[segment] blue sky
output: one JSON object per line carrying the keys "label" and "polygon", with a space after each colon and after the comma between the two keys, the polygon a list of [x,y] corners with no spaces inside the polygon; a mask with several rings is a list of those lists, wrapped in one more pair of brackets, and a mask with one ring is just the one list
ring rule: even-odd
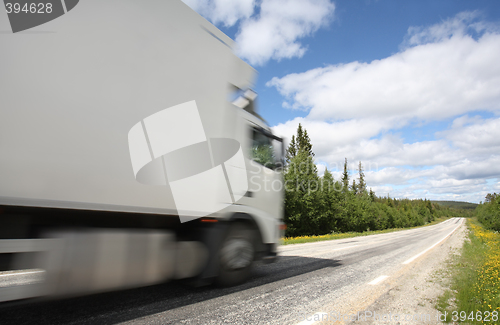
{"label": "blue sky", "polygon": [[480,202],[488,192],[500,192],[500,50],[500,1],[427,1],[363,0],[359,1],[299,0],[204,0],[182,0],[236,41],[238,55],[256,68],[259,74],[255,89],[259,95],[260,113],[279,135],[289,139],[300,122],[306,127],[311,137],[318,167],[321,172],[327,167],[338,178],[345,157],[351,164],[352,177],[356,177],[355,166],[359,160],[364,164],[368,184],[379,195],[384,196]]}

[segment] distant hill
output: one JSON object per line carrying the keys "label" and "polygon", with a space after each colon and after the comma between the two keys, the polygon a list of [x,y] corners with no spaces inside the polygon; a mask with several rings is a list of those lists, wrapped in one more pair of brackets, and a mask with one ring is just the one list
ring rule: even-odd
{"label": "distant hill", "polygon": [[478,204],[474,203],[465,202],[457,201],[432,201],[431,199],[431,202],[452,208],[459,209],[468,209],[472,210],[475,209]]}

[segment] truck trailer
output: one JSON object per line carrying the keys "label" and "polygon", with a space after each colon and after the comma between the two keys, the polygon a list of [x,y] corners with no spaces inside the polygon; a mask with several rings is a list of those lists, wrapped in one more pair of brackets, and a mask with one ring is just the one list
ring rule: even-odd
{"label": "truck trailer", "polygon": [[[283,225],[282,139],[274,135],[256,109],[256,93],[252,90],[256,71],[233,53],[233,41],[218,29],[179,0],[110,0],[46,1],[54,11],[62,2],[61,13],[46,22],[21,30],[12,6],[0,15],[0,153],[0,272],[40,272],[39,281],[0,286],[0,302],[42,296],[67,296],[155,284],[173,279],[189,278],[196,284],[217,283],[227,287],[247,280],[254,260],[275,261]],[[27,22],[34,13],[24,12]]]}

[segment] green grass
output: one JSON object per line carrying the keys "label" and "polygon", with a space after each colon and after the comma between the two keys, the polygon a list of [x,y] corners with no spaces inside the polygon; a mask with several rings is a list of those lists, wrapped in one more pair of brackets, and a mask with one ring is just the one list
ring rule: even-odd
{"label": "green grass", "polygon": [[418,228],[433,225],[439,223],[448,219],[450,219],[446,217],[442,217],[437,219],[432,222],[422,226],[411,227],[407,228],[394,228],[374,231],[356,232],[339,233],[323,235],[314,236],[310,236],[288,237],[281,240],[283,245],[313,242],[332,240],[348,238],[378,234],[394,232],[404,230]]}
{"label": "green grass", "polygon": [[[450,286],[438,300],[436,307],[442,314],[447,313],[447,323],[452,321],[471,324],[500,324],[500,318],[500,234],[484,229],[476,219],[470,219],[466,221],[470,230],[468,238],[464,243],[460,256],[456,256],[450,263],[452,277]],[[496,311],[498,318],[495,320],[492,314],[489,321],[478,321],[479,313],[484,317],[486,311],[492,312]]]}
{"label": "green grass", "polygon": [[450,307],[450,304],[454,298],[452,293],[451,290],[446,290],[439,298],[437,303],[436,308],[437,309],[442,313]]}

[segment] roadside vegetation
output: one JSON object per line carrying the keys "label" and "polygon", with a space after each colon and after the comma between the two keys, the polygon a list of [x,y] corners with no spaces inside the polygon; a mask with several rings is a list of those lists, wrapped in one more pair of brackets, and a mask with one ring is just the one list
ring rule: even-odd
{"label": "roadside vegetation", "polygon": [[285,192],[285,222],[287,226],[284,243],[292,243],[333,239],[374,233],[381,230],[406,228],[420,226],[431,223],[438,219],[457,216],[466,216],[473,213],[460,209],[456,209],[426,200],[393,199],[388,196],[384,197],[377,196],[366,184],[363,165],[359,161],[354,177],[349,169],[347,159],[345,161],[342,175],[340,179],[335,179],[330,171],[326,169],[323,176],[319,176],[314,161],[313,147],[306,130],[299,124],[296,135],[293,135],[286,151],[286,158],[284,170]]}
{"label": "roadside vegetation", "polygon": [[495,324],[500,324],[500,235],[499,231],[500,211],[500,197],[496,194],[488,194],[485,203],[481,203],[475,210],[475,218],[469,219],[467,223],[469,230],[469,235],[463,246],[460,256],[456,257],[451,263],[452,278],[450,287],[440,298],[436,308],[442,313],[447,313],[447,322],[463,322],[473,324],[482,324],[486,323]]}
{"label": "roadside vegetation", "polygon": [[[392,232],[423,227],[421,226],[415,226],[417,227],[399,228],[392,228],[381,230],[358,232],[335,233],[323,235],[304,236],[290,237],[283,238],[282,245],[293,244],[322,241],[340,239],[355,237],[372,235]],[[433,225],[444,221],[450,218],[447,217],[441,217],[423,226]]]}
{"label": "roadside vegetation", "polygon": [[488,229],[496,231],[500,231],[500,194],[492,193],[494,194],[488,194],[485,198],[485,202],[480,204],[476,209],[476,214],[479,222],[480,222]]}

